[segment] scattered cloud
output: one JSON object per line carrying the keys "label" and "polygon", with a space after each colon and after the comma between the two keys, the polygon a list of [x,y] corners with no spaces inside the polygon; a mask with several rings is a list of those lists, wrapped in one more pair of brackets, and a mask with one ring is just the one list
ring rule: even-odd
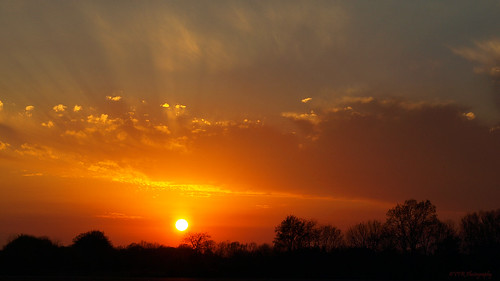
{"label": "scattered cloud", "polygon": [[187,106],[179,104],[178,104],[174,106],[176,107],[174,108],[179,109],[185,109]]}
{"label": "scattered cloud", "polygon": [[54,123],[53,122],[49,120],[48,122],[44,122],[40,124],[44,127],[50,128],[54,127]]}
{"label": "scattered cloud", "polygon": [[54,105],[53,110],[56,112],[64,112],[67,107],[68,106],[66,106],[62,104],[59,104],[55,106]]}
{"label": "scattered cloud", "polygon": [[313,111],[309,112],[311,113],[304,113],[286,112],[282,113],[281,116],[298,121],[298,120],[307,121],[313,123],[318,123],[319,121],[318,115]]}
{"label": "scattered cloud", "polygon": [[3,105],[3,103],[0,99],[0,111],[3,110],[4,103]]}
{"label": "scattered cloud", "polygon": [[120,96],[106,96],[106,99],[112,101],[119,101],[123,98]]}
{"label": "scattered cloud", "polygon": [[171,106],[167,103],[163,103],[162,105],[161,103],[161,107],[165,108],[169,108]]}
{"label": "scattered cloud", "polygon": [[309,97],[307,98],[305,98],[300,101],[303,103],[307,103],[313,99]]}
{"label": "scattered cloud", "polygon": [[76,112],[78,112],[82,110],[82,106],[76,105],[73,107],[73,111]]}
{"label": "scattered cloud", "polygon": [[[495,127],[491,129],[480,122],[467,122],[478,118],[470,109],[448,102],[426,102],[403,99],[386,99],[360,96],[340,99],[328,107],[320,107],[308,112],[283,112],[285,127],[247,118],[239,121],[198,118],[157,118],[153,115],[139,112],[121,112],[105,113],[89,108],[90,114],[82,118],[61,118],[40,123],[51,130],[37,131],[30,140],[19,146],[14,144],[13,155],[26,159],[52,162],[75,159],[73,165],[90,176],[133,185],[147,190],[166,191],[177,191],[186,196],[217,196],[230,195],[314,198],[365,198],[376,200],[402,200],[410,197],[435,198],[452,206],[468,203],[463,200],[450,201],[438,194],[434,190],[450,192],[454,188],[459,188],[470,197],[485,201],[484,194],[495,192],[492,188],[498,182],[493,167],[500,165],[500,152],[497,146],[499,134]],[[468,183],[478,178],[482,185],[482,192],[473,192]],[[166,112],[173,115],[183,108],[172,106]],[[478,161],[490,163],[479,168],[472,165]],[[0,143],[1,150],[7,149],[7,143]]]}

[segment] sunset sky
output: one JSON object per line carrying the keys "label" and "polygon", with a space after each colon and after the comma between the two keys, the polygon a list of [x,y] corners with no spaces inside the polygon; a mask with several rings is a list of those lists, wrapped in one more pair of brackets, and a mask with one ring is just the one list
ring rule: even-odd
{"label": "sunset sky", "polygon": [[95,229],[104,231],[116,246],[144,240],[177,247],[183,234],[174,228],[176,219],[185,218],[190,224],[189,231],[208,232],[215,241],[272,242],[275,226],[289,213],[344,228],[368,219],[385,219],[386,210],[407,199],[429,200],[437,206],[439,218],[457,220],[467,212],[500,207],[500,1],[12,1],[0,0],[0,247],[16,234],[45,235],[67,246],[77,234]]}

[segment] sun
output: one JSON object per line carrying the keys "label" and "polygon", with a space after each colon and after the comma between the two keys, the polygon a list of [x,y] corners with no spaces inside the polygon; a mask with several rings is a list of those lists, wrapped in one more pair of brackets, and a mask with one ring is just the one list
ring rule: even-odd
{"label": "sun", "polygon": [[176,221],[175,226],[177,229],[177,230],[181,231],[185,231],[188,227],[188,222],[184,219],[180,219]]}

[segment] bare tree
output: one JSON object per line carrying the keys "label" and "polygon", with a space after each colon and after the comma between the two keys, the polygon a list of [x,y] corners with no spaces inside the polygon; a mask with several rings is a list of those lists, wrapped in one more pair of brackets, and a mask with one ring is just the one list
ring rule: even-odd
{"label": "bare tree", "polygon": [[341,232],[341,230],[331,225],[323,225],[315,228],[315,234],[316,232],[315,239],[316,241],[315,246],[326,252],[330,252],[335,249],[341,248],[344,244],[343,235]]}
{"label": "bare tree", "polygon": [[315,222],[306,220],[292,215],[288,215],[275,229],[276,236],[273,242],[276,248],[291,251],[303,248],[309,247],[311,244],[314,236],[313,229],[315,225]]}
{"label": "bare tree", "polygon": [[418,202],[412,199],[413,200],[407,200],[401,205],[399,204],[387,212],[387,218],[386,225],[389,231],[395,239],[395,242],[399,249],[405,252],[414,253],[418,251],[428,253],[435,238],[436,232],[439,226],[439,220],[437,219],[436,208],[429,200]]}
{"label": "bare tree", "polygon": [[329,251],[341,247],[343,244],[343,238],[341,230],[331,225],[322,225],[318,226],[314,220],[308,220],[289,215],[275,229],[276,235],[274,241],[275,248],[290,251],[307,248],[319,248],[325,251]]}
{"label": "bare tree", "polygon": [[384,230],[383,224],[379,221],[375,220],[371,220],[366,222],[360,223],[349,228],[346,233],[346,238],[347,242],[350,247],[359,248],[364,248],[376,251],[382,249]]}
{"label": "bare tree", "polygon": [[475,254],[481,253],[482,254],[487,254],[496,252],[500,252],[500,209],[496,209],[496,210],[476,212],[468,214],[462,218],[460,228],[460,235],[462,239],[462,246],[465,252]]}
{"label": "bare tree", "polygon": [[185,237],[183,238],[183,242],[187,244],[188,246],[194,250],[199,253],[205,253],[211,251],[213,251],[215,244],[214,240],[210,240],[211,236],[208,233],[204,232],[202,233],[186,233]]}

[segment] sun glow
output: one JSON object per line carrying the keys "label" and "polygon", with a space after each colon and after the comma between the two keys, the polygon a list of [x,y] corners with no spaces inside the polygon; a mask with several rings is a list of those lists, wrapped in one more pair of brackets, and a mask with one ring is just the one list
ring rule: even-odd
{"label": "sun glow", "polygon": [[188,222],[184,219],[181,219],[177,220],[175,225],[177,229],[177,230],[181,231],[185,231],[188,227]]}

